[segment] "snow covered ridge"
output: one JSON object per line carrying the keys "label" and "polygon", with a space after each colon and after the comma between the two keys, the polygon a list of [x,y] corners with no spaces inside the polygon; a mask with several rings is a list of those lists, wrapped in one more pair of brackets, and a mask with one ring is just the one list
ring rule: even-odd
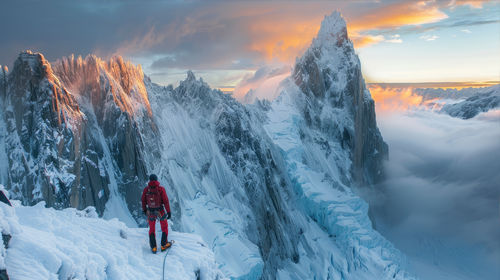
{"label": "snow covered ridge", "polygon": [[491,91],[491,90],[496,91],[499,89],[499,84],[491,86],[475,88],[471,87],[459,89],[451,88],[444,89],[440,88],[416,88],[413,92],[423,97],[423,101],[431,100],[437,98],[441,99],[458,100],[464,100],[468,98],[473,96]]}
{"label": "snow covered ridge", "polygon": [[[4,233],[9,232],[12,236],[7,253],[2,245],[0,257],[0,269],[7,267],[10,279],[162,279],[164,257],[166,253],[151,254],[149,247],[146,228],[130,228],[116,219],[106,220],[98,218],[94,207],[89,207],[81,211],[71,208],[60,210],[45,207],[45,202],[41,202],[34,206],[21,206],[19,201],[12,201],[14,208],[0,202],[0,230]],[[214,255],[201,238],[193,234],[172,232],[168,236],[176,241],[165,260],[165,279],[226,279],[217,268]]]}
{"label": "snow covered ridge", "polygon": [[422,97],[421,103],[418,106],[425,109],[430,109],[442,113],[449,114],[450,116],[465,119],[473,118],[483,113],[494,110],[500,107],[500,85],[499,84],[487,87],[455,89],[425,88],[418,88],[413,90],[413,93]]}
{"label": "snow covered ridge", "polygon": [[476,94],[462,101],[457,103],[449,104],[444,105],[441,111],[450,115],[451,116],[460,118],[465,119],[470,119],[483,112],[487,112],[490,110],[500,107],[500,85],[495,85],[495,86],[484,88],[477,90]]}
{"label": "snow covered ridge", "polygon": [[[2,178],[13,197],[28,206],[43,200],[49,206],[58,208],[95,206],[97,213],[107,218],[116,217],[130,225],[143,221],[138,209],[140,193],[146,182],[146,174],[156,173],[171,199],[173,230],[199,234],[215,257],[217,268],[227,277],[235,279],[308,279],[313,275],[319,279],[412,279],[405,271],[404,257],[372,227],[367,211],[368,205],[352,191],[353,186],[369,187],[383,178],[382,162],[387,155],[387,148],[377,128],[373,101],[361,75],[359,60],[347,35],[345,23],[338,12],[325,18],[318,36],[303,56],[297,60],[292,76],[282,84],[280,97],[274,102],[259,102],[245,107],[230,96],[211,88],[191,72],[177,88],[156,85],[143,75],[140,69],[118,58],[105,62],[93,56],[84,59],[71,57],[56,62],[50,71],[31,70],[50,66],[41,55],[27,52],[21,55],[11,72],[0,77],[3,119],[0,123],[0,157],[9,163]],[[135,244],[148,235],[142,229],[128,229],[137,234]],[[59,211],[49,209],[47,213],[73,213],[75,209]],[[122,229],[124,224],[111,224],[111,228]],[[78,117],[60,119],[71,113]],[[15,108],[17,99],[24,100]],[[96,253],[89,249],[85,254]],[[39,133],[33,124],[41,128]]]}

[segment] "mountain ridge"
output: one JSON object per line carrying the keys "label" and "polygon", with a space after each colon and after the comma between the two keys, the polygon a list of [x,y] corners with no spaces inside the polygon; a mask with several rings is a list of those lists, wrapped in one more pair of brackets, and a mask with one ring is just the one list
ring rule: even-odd
{"label": "mountain ridge", "polygon": [[[7,181],[7,188],[26,205],[45,199],[48,206],[57,208],[95,206],[98,214],[106,218],[117,217],[129,224],[145,224],[138,198],[149,173],[156,173],[167,189],[173,208],[173,229],[200,234],[214,252],[219,267],[226,276],[240,279],[251,278],[274,279],[278,277],[305,278],[313,274],[321,278],[372,279],[377,277],[402,279],[411,278],[404,269],[404,259],[394,247],[374,230],[368,217],[368,205],[350,189],[356,185],[369,186],[383,177],[382,162],[387,155],[387,148],[376,125],[373,101],[365,87],[361,73],[359,60],[347,35],[345,22],[337,11],[326,17],[319,34],[303,57],[298,60],[293,74],[282,86],[280,95],[276,101],[244,106],[230,96],[214,89],[190,72],[177,88],[156,85],[136,67],[116,57],[106,62],[94,56],[83,58],[66,57],[52,66],[56,78],[48,87],[22,84],[20,90],[28,100],[42,90],[51,98],[59,96],[53,85],[63,85],[61,91],[77,103],[82,116],[78,133],[68,132],[66,146],[61,148],[54,142],[44,142],[48,154],[55,154],[76,172],[72,173],[52,162],[55,167],[52,179],[75,173],[63,186],[71,186],[70,190],[59,187],[62,204],[58,205],[45,197],[30,197],[30,189],[21,191],[24,181]],[[21,168],[16,163],[27,159],[35,163],[45,160],[50,163],[52,158],[40,157],[26,139],[33,135],[14,132],[35,119],[29,116],[13,122],[14,117],[4,113],[10,106],[4,104],[2,113],[5,123],[12,125],[6,136],[5,157],[10,158],[9,175],[16,174],[21,178],[30,172],[30,168]],[[12,96],[14,74],[9,74],[7,85],[0,96]],[[63,131],[57,126],[43,119],[40,123],[53,133]],[[40,182],[40,189],[45,190],[61,184]],[[19,112],[29,112],[33,109],[21,106]],[[64,195],[72,195],[75,199],[68,202]]]}

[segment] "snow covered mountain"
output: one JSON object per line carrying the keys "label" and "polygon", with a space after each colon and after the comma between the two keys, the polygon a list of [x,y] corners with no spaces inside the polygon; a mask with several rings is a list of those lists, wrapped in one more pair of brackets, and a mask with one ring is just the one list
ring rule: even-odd
{"label": "snow covered mountain", "polygon": [[[70,57],[57,62],[52,66],[41,54],[28,51],[20,54],[11,72],[4,71],[0,92],[4,122],[0,127],[4,132],[2,140],[5,146],[3,157],[8,164],[2,176],[2,183],[6,184],[15,199],[20,199],[25,204],[34,204],[43,200],[49,206],[58,208],[73,207],[82,209],[90,205],[95,206],[98,212],[107,216],[117,216],[133,226],[141,211],[137,198],[146,179],[147,164],[154,164],[153,159],[159,157],[160,142],[155,141],[157,130],[153,120],[141,69],[125,62],[119,57],[105,62],[91,55],[85,59]],[[121,200],[126,200],[126,208]]]}
{"label": "snow covered mountain", "polygon": [[413,89],[412,93],[422,98],[416,106],[422,109],[430,110],[442,113],[449,114],[450,116],[465,119],[469,119],[474,117],[481,113],[490,111],[500,106],[500,85],[489,86],[489,87],[454,89],[428,88],[419,88]]}
{"label": "snow covered mountain", "polygon": [[436,99],[440,99],[459,100],[468,98],[475,95],[484,88],[474,88],[470,87],[468,88],[464,88],[460,89],[450,88],[445,89],[439,88],[415,88],[414,93],[423,97],[422,101],[426,101]]}
{"label": "snow covered mountain", "polygon": [[460,102],[451,104],[446,104],[441,110],[441,112],[445,112],[451,116],[460,118],[465,119],[469,119],[474,117],[480,113],[485,112],[500,107],[500,85],[495,85],[495,86],[484,88],[482,88],[476,92],[477,93]]}
{"label": "snow covered mountain", "polygon": [[387,157],[388,149],[376,125],[374,103],[361,75],[360,62],[348,37],[345,22],[337,11],[325,18],[317,37],[303,56],[297,60],[293,74],[280,85],[280,96],[272,103],[264,101],[244,106],[228,95],[214,89],[190,72],[177,88],[156,85],[136,67],[118,57],[105,62],[94,56],[84,58],[65,58],[51,65],[39,53],[23,52],[10,72],[2,71],[0,77],[1,108],[0,136],[1,156],[9,165],[2,167],[1,178],[14,199],[22,200],[23,205],[34,205],[42,200],[50,207],[84,209],[90,205],[106,218],[117,217],[131,226],[145,223],[139,210],[139,195],[146,182],[146,174],[156,173],[167,190],[173,210],[173,228],[178,231],[198,234],[213,252],[219,269],[225,276],[236,279],[306,279],[313,275],[319,279],[401,279],[412,278],[405,271],[404,257],[390,243],[374,230],[368,215],[368,205],[354,191],[354,186],[369,187],[383,178],[382,161]]}

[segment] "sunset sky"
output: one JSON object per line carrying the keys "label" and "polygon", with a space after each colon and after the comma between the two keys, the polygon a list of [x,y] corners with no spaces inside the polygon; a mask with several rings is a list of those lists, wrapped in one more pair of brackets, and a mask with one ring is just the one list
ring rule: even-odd
{"label": "sunset sky", "polygon": [[362,1],[122,1],[111,1],[2,1],[0,16],[2,35],[0,42],[0,64],[10,67],[20,51],[27,49],[42,52],[51,61],[72,54],[84,56],[91,53],[105,58],[117,54],[142,65],[145,73],[160,84],[176,83],[185,78],[186,70],[191,69],[215,87],[234,87],[262,77],[282,76],[289,72],[295,60],[308,46],[318,30],[323,17],[338,9],[346,19],[350,36],[354,43],[362,63],[364,75],[368,82],[402,83],[439,82],[479,82],[500,80],[500,1],[392,1],[384,0]]}

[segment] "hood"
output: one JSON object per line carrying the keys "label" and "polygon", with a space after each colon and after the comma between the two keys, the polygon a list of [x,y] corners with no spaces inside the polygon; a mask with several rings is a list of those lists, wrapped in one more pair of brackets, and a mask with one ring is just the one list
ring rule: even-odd
{"label": "hood", "polygon": [[149,187],[156,187],[160,186],[160,183],[157,181],[150,181],[148,184]]}

